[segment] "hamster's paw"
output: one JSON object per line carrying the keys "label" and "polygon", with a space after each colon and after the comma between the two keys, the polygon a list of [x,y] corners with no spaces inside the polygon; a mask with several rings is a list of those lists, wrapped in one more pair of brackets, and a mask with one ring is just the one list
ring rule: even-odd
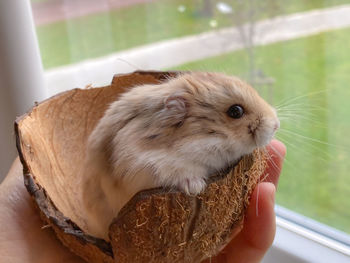
{"label": "hamster's paw", "polygon": [[200,193],[206,187],[206,183],[204,179],[200,178],[185,178],[182,183],[179,184],[181,190],[183,190],[186,194],[191,195],[196,195]]}

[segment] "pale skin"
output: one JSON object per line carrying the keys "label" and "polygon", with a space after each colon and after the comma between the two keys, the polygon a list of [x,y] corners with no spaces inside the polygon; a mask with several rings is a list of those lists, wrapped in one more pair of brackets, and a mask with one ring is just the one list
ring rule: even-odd
{"label": "pale skin", "polygon": [[[25,263],[29,263],[33,262],[37,263],[46,262],[56,263],[61,262],[76,263],[85,261],[76,256],[60,243],[50,228],[46,228],[42,229],[43,224],[23,184],[21,164],[18,157],[14,162],[8,174],[3,182],[0,186],[0,262],[14,263],[18,262]],[[205,262],[229,263],[234,262],[255,263],[260,262],[272,243],[275,235],[276,224],[274,211],[275,193],[284,156],[286,152],[285,146],[279,141],[273,140],[268,147],[271,157],[265,175],[265,181],[260,183],[255,189],[252,194],[250,204],[248,208],[242,231],[232,239],[232,240],[222,251],[219,255]]]}

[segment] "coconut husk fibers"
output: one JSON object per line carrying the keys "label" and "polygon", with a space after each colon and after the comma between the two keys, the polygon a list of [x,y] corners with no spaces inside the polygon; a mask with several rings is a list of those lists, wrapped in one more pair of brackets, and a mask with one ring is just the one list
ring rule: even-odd
{"label": "coconut husk fibers", "polygon": [[178,74],[174,72],[139,72],[115,76],[110,86],[87,89],[74,89],[55,96],[33,107],[30,112],[17,119],[15,123],[17,146],[24,172],[24,183],[40,212],[45,225],[51,226],[60,240],[72,251],[89,262],[116,262],[120,263],[141,262],[199,262],[218,253],[221,248],[232,238],[232,234],[241,228],[245,210],[248,204],[250,194],[266,166],[264,153],[256,151],[251,155],[245,157],[235,166],[210,178],[206,190],[197,196],[189,196],[182,193],[163,188],[152,189],[139,192],[129,201],[114,220],[110,227],[110,242],[87,235],[84,231],[85,227],[80,197],[81,185],[78,171],[82,168],[86,142],[88,136],[110,103],[116,99],[121,93],[134,86],[142,84],[156,84],[169,77]]}

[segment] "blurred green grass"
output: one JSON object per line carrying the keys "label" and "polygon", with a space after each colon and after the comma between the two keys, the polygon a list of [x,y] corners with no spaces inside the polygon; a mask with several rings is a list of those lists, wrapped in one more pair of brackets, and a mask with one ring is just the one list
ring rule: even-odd
{"label": "blurred green grass", "polygon": [[[281,123],[281,131],[276,135],[288,146],[287,155],[277,194],[277,203],[298,212],[346,232],[350,234],[350,149],[350,141],[349,137],[350,125],[350,54],[348,50],[350,43],[350,29],[345,29],[320,34],[313,36],[256,48],[256,55],[257,67],[263,70],[266,75],[273,77],[276,81],[271,92],[265,87],[260,87],[260,93],[268,100],[275,105],[289,98],[286,104],[290,110]],[[183,65],[174,69],[220,71],[245,77],[247,70],[247,59],[245,51],[240,51]]]}
{"label": "blurred green grass", "polygon": [[[120,9],[112,10],[106,13],[95,14],[39,26],[36,27],[44,68],[46,69],[77,62],[85,59],[103,56],[121,50],[162,40],[200,33],[212,29],[209,24],[212,19],[217,20],[217,27],[226,27],[232,25],[232,17],[219,13],[215,8],[212,16],[203,15],[201,1],[165,0],[143,4],[139,4]],[[321,0],[299,1],[286,1],[280,0],[274,1],[268,0],[276,3],[273,7],[277,10],[259,13],[259,18],[265,18],[273,14],[285,14],[336,5],[349,3],[349,0]],[[235,11],[235,0],[228,0],[224,2],[231,4]],[[186,10],[182,12],[177,11],[180,5],[186,6]],[[45,1],[43,0],[31,0],[35,1]]]}

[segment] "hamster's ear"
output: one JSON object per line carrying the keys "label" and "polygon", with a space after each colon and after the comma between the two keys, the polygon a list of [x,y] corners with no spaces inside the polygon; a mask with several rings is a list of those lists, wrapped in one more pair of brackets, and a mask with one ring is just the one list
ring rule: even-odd
{"label": "hamster's ear", "polygon": [[178,125],[180,126],[184,120],[188,110],[188,103],[186,99],[183,95],[179,94],[174,94],[164,99],[164,109],[162,119],[163,124],[169,126]]}
{"label": "hamster's ear", "polygon": [[175,94],[176,95],[171,95],[164,100],[164,104],[166,109],[169,111],[177,112],[178,113],[183,112],[187,112],[187,101],[183,96]]}

